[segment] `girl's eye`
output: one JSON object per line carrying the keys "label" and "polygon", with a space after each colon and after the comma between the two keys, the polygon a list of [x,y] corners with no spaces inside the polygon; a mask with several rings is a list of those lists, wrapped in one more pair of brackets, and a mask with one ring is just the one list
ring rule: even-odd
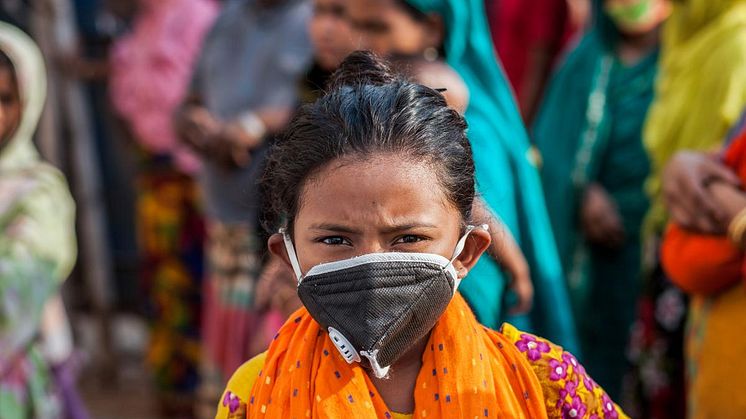
{"label": "girl's eye", "polygon": [[319,241],[324,244],[334,246],[347,245],[351,245],[350,241],[343,237],[339,236],[328,236],[330,237],[325,237],[320,239]]}
{"label": "girl's eye", "polygon": [[405,235],[396,239],[395,243],[393,244],[403,244],[416,243],[421,241],[425,239],[424,238],[420,236],[414,235]]}

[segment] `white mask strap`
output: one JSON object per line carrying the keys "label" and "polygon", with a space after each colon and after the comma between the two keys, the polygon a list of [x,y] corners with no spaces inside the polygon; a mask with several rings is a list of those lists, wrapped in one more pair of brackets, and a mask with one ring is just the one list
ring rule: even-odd
{"label": "white mask strap", "polygon": [[280,228],[279,232],[283,237],[284,244],[292,267],[297,279],[299,285],[302,278],[302,273],[295,249],[290,236],[285,228]]}
{"label": "white mask strap", "polygon": [[489,226],[485,224],[478,227],[471,225],[467,226],[466,230],[463,236],[461,237],[456,246],[452,257],[449,262],[449,265],[453,263],[456,259],[462,253],[465,246],[466,241],[471,233],[477,228],[481,228],[488,232]]}
{"label": "white mask strap", "polygon": [[[446,269],[451,271],[455,282],[454,287],[454,294],[455,294],[463,278],[459,278],[457,273],[454,268],[452,264],[456,259],[462,252],[465,246],[466,241],[468,237],[477,227],[471,225],[467,227],[466,231],[457,244],[452,257],[447,266],[446,264]],[[489,230],[489,226],[485,224],[478,227],[487,231]]]}

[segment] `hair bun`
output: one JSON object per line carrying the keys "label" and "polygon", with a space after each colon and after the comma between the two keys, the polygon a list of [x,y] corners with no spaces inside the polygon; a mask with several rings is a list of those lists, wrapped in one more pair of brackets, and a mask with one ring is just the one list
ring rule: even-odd
{"label": "hair bun", "polygon": [[397,81],[399,78],[386,62],[370,51],[355,51],[346,57],[332,76],[330,83],[330,89],[336,89],[344,86],[367,85],[383,85]]}

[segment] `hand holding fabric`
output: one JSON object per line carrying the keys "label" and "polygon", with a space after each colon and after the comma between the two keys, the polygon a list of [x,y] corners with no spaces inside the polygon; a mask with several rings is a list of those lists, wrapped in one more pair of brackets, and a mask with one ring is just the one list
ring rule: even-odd
{"label": "hand holding fabric", "polygon": [[741,184],[738,177],[713,156],[702,153],[685,151],[675,155],[666,167],[663,174],[663,193],[666,205],[674,222],[686,229],[705,234],[722,234],[726,231],[729,219],[725,210],[715,198],[708,186],[715,182],[722,182],[737,187]]}

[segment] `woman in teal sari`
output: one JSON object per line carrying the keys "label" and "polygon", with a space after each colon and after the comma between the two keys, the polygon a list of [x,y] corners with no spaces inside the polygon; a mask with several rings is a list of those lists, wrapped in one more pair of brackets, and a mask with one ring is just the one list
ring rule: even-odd
{"label": "woman in teal sari", "polygon": [[643,186],[649,171],[649,160],[642,143],[642,127],[653,96],[658,54],[658,28],[670,9],[665,0],[637,0],[633,2],[596,1],[596,17],[592,28],[569,55],[553,78],[533,131],[533,138],[544,160],[541,172],[551,220],[564,271],[568,281],[586,368],[613,397],[618,397],[626,367],[625,350],[640,290],[641,225],[649,204]]}
{"label": "woman in teal sari", "polygon": [[[478,191],[490,211],[500,219],[517,242],[527,259],[535,291],[533,309],[529,315],[510,318],[511,322],[524,330],[531,330],[562,344],[570,351],[576,351],[578,347],[565,284],[551,231],[537,170],[531,158],[529,142],[512,93],[495,55],[485,14],[483,0],[355,0],[348,11],[353,25],[368,38],[367,46],[380,54],[393,53],[424,54],[426,58],[436,50],[444,52],[446,61],[463,79],[469,90],[469,105],[464,114],[469,125],[468,134],[475,160]],[[495,329],[508,318],[506,308],[511,305],[510,296],[505,296],[510,281],[494,258],[483,258],[471,272],[469,279],[461,285],[460,290],[481,323]],[[431,30],[408,32],[407,25],[429,27]],[[505,237],[496,232],[495,241],[504,242]],[[413,45],[417,39],[425,40],[419,47]]]}

